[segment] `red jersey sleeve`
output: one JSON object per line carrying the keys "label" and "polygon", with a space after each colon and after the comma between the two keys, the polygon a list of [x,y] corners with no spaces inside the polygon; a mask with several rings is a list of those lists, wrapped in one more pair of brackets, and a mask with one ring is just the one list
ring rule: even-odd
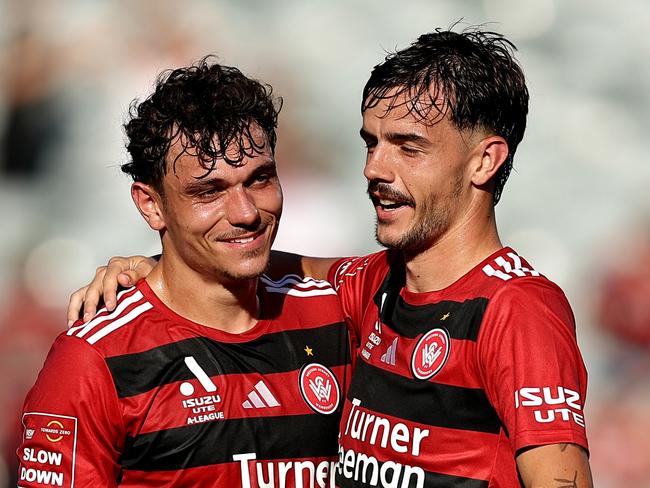
{"label": "red jersey sleeve", "polygon": [[341,259],[335,262],[330,268],[328,275],[328,280],[336,290],[353,342],[360,336],[359,327],[362,322],[363,311],[362,306],[364,302],[362,289],[363,281],[359,276],[358,272],[364,269],[368,263],[368,258],[351,257]]}
{"label": "red jersey sleeve", "polygon": [[35,384],[27,395],[22,412],[23,440],[17,451],[19,461],[18,484],[22,487],[58,486],[79,488],[88,487],[111,487],[116,485],[120,469],[118,460],[123,447],[124,431],[118,402],[112,379],[102,356],[85,340],[63,334],[56,340],[49,353]]}
{"label": "red jersey sleeve", "polygon": [[583,409],[586,392],[587,374],[576,340],[573,314],[566,298],[558,287],[544,278],[521,278],[503,286],[490,300],[479,337],[477,361],[487,394],[507,430],[514,452],[531,446],[561,443],[574,443],[588,449]]}

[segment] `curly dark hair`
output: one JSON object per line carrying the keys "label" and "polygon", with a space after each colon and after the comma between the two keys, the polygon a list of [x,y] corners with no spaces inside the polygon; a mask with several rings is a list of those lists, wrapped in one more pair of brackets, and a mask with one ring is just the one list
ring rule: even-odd
{"label": "curly dark hair", "polygon": [[[261,151],[263,145],[255,141],[251,133],[251,124],[255,123],[265,132],[270,149],[275,151],[277,119],[282,105],[282,99],[273,97],[272,87],[243,75],[239,69],[214,63],[214,56],[206,56],[198,62],[188,67],[165,71],[159,75],[153,93],[141,103],[136,99],[131,103],[128,120],[124,126],[127,138],[126,146],[132,160],[121,166],[122,171],[130,175],[133,180],[150,184],[162,193],[162,181],[168,170],[167,154],[171,145],[178,138],[184,145],[183,152],[197,156],[207,175],[214,169],[218,159],[222,159],[228,164],[235,166],[241,165],[243,159]],[[233,142],[238,143],[239,153],[233,153],[232,148],[225,152]],[[170,166],[174,167],[175,159]]]}
{"label": "curly dark hair", "polygon": [[494,177],[493,205],[497,204],[512,168],[515,151],[524,134],[526,123],[529,96],[523,72],[513,56],[516,46],[502,35],[472,27],[460,32],[439,29],[421,36],[407,48],[387,55],[383,62],[375,66],[363,90],[362,112],[377,105],[380,100],[389,99],[388,111],[395,107],[399,96],[406,94],[409,113],[415,114],[428,124],[435,124],[448,114],[451,123],[459,130],[482,128],[490,130],[507,140],[509,155]]}

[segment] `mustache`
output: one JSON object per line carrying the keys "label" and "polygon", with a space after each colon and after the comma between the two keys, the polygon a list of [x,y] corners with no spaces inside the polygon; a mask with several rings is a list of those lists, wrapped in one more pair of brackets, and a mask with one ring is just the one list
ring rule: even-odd
{"label": "mustache", "polygon": [[236,239],[253,234],[262,234],[272,223],[272,217],[268,216],[260,216],[260,218],[254,223],[249,226],[240,225],[227,232],[225,232],[214,237],[217,240],[229,240]]}
{"label": "mustache", "polygon": [[414,203],[411,197],[393,188],[389,184],[373,180],[373,181],[368,182],[367,193],[371,199],[387,199],[405,203],[412,206]]}

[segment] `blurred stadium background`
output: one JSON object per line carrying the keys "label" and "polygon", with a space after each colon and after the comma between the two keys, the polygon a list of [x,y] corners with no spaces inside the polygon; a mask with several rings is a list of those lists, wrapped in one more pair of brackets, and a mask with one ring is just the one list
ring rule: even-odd
{"label": "blurred stadium background", "polygon": [[187,64],[209,53],[272,85],[285,102],[280,122],[278,158],[287,203],[276,248],[321,255],[348,255],[374,251],[372,211],[366,200],[363,176],[364,146],[358,137],[360,92],[372,66],[383,58],[385,50],[404,47],[420,34],[456,22],[480,24],[505,34],[516,43],[532,95],[528,131],[515,159],[515,167],[497,212],[502,238],[563,287],[575,309],[579,339],[591,377],[586,409],[595,481],[599,487],[650,487],[650,159],[647,152],[650,106],[650,5],[648,0],[431,0],[390,1],[204,0],[177,2],[166,0],[0,0],[0,397],[0,486],[15,486],[15,449],[20,435],[18,411],[55,335],[65,328],[66,298],[113,254],[157,253],[159,239],[141,220],[129,198],[129,181],[117,168],[125,159],[121,126],[130,100],[147,94],[158,71]]}

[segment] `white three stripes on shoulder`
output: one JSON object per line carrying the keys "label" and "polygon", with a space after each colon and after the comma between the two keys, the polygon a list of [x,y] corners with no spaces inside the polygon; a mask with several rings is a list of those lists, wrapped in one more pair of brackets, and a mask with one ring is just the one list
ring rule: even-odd
{"label": "white three stripes on shoulder", "polygon": [[117,309],[123,310],[124,307],[120,308],[121,306],[120,300],[122,296],[131,291],[136,287],[131,287],[118,293],[116,297],[118,302],[118,307],[110,314],[99,317],[99,315],[107,311],[106,307],[100,308],[92,319],[78,326],[72,327],[67,331],[67,335],[73,335],[78,331],[85,328],[92,323],[96,323],[99,319],[104,318],[109,318],[113,315],[118,311]]}
{"label": "white three stripes on shoulder", "polygon": [[95,344],[100,339],[130,322],[138,316],[154,307],[150,302],[144,302],[122,317],[112,322],[88,338],[87,341],[91,344]]}
{"label": "white three stripes on shoulder", "polygon": [[[70,329],[67,334],[82,338],[98,326],[106,322],[108,322],[105,326],[101,327],[86,340],[92,345],[102,338],[130,322],[138,316],[154,306],[146,301],[140,291],[136,291],[134,294],[119,302],[117,307],[112,313],[99,317],[95,317],[88,322],[79,326]],[[129,306],[137,303],[137,306],[133,308],[127,313],[122,315]],[[126,290],[118,295],[118,300],[125,293],[130,290]]]}
{"label": "white three stripes on shoulder", "polygon": [[[106,315],[100,316],[96,316],[86,323],[74,328],[70,329],[67,334],[70,335],[75,335],[78,337],[83,337],[94,328],[104,322],[115,319],[117,317],[130,305],[142,299],[144,295],[139,291],[137,291],[132,295],[121,301],[119,300],[124,293],[130,290],[126,290],[119,295],[118,296],[118,304],[114,311]],[[106,310],[104,307],[100,312],[100,313]],[[78,330],[80,333],[75,334]]]}

